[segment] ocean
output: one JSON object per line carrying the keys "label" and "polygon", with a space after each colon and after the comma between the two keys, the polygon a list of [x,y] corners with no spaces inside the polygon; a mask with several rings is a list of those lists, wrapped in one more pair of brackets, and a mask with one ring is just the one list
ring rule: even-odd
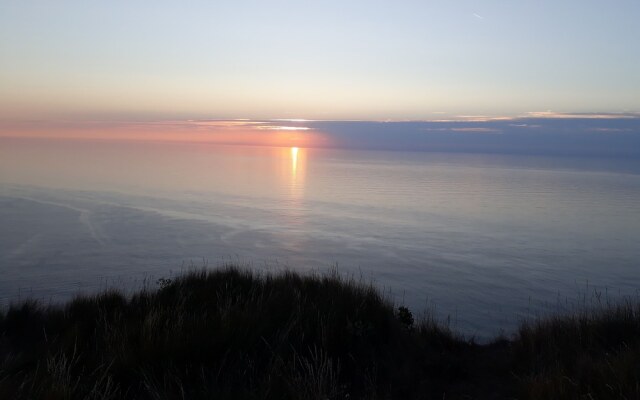
{"label": "ocean", "polygon": [[406,304],[416,315],[429,311],[467,336],[481,339],[514,331],[520,321],[640,294],[640,160],[519,155],[318,149],[103,140],[23,139],[0,138],[0,306],[29,297],[52,303],[113,286],[129,291],[194,268],[218,268],[230,263],[271,273],[287,269],[307,273],[326,273],[332,270],[380,288],[396,305]]}

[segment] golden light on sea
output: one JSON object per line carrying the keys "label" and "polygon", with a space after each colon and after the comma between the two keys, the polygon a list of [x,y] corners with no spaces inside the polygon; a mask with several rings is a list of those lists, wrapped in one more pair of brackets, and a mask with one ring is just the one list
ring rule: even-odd
{"label": "golden light on sea", "polygon": [[297,171],[298,156],[299,148],[297,147],[291,147],[290,151],[291,151],[292,172],[292,175],[295,176]]}

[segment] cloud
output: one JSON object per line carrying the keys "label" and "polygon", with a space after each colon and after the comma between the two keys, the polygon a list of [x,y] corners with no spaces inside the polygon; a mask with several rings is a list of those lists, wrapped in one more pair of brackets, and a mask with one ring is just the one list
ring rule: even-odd
{"label": "cloud", "polygon": [[534,124],[520,123],[518,124],[509,124],[508,126],[512,127],[523,128],[539,128],[542,126],[540,125]]}
{"label": "cloud", "polygon": [[518,118],[480,115],[463,115],[450,120],[412,121],[328,121],[272,120],[195,120],[139,122],[108,122],[31,121],[13,125],[0,124],[0,136],[114,140],[176,141],[275,146],[318,147],[364,149],[519,154],[530,154],[640,158],[640,119],[637,114],[592,113],[588,114],[568,114],[547,111],[528,113]]}
{"label": "cloud", "polygon": [[456,132],[467,132],[486,133],[500,133],[501,131],[497,129],[488,128],[482,127],[464,127],[462,128],[452,128],[449,130]]}
{"label": "cloud", "polygon": [[[388,122],[384,123],[370,122],[320,121],[309,124],[317,132],[329,138],[333,146],[344,148],[451,152],[554,155],[561,156],[619,157],[631,157],[640,159],[640,119],[627,115],[602,114],[589,114],[592,118],[549,118],[548,113],[541,117],[533,117],[529,113],[526,117],[516,118],[493,117],[473,115],[454,120]],[[605,136],[603,132],[611,133]]]}
{"label": "cloud", "polygon": [[[446,122],[460,121],[473,122],[501,121],[513,120],[515,117],[505,116],[496,116],[474,115],[457,115],[454,119],[446,120]],[[445,122],[445,119],[440,121]]]}
{"label": "cloud", "polygon": [[427,127],[422,129],[423,131],[430,132],[465,132],[486,133],[501,133],[501,131],[497,129],[482,127]]}
{"label": "cloud", "polygon": [[619,128],[611,128],[599,127],[596,127],[592,128],[588,128],[589,131],[598,132],[609,132],[613,133],[618,132],[631,132],[632,130],[627,128],[623,129]]}
{"label": "cloud", "polygon": [[525,114],[525,117],[532,118],[539,118],[562,119],[627,119],[640,118],[640,115],[632,113],[565,113],[549,111],[539,111],[537,112],[529,112]]}
{"label": "cloud", "polygon": [[296,126],[292,126],[270,125],[262,125],[264,126],[259,126],[256,128],[260,130],[291,131],[306,131],[312,129],[308,127]]}

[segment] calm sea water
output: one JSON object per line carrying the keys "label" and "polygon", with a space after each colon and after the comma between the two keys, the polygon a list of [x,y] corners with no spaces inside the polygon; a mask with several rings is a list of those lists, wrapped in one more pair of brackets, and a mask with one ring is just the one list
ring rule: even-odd
{"label": "calm sea water", "polygon": [[618,296],[637,296],[640,285],[640,161],[519,156],[303,149],[192,144],[0,139],[0,305],[26,296],[56,301],[114,284],[129,288],[205,264],[212,268],[231,261],[265,270],[325,271],[337,265],[339,271],[378,285],[397,303],[404,303],[416,311],[431,310],[462,332],[482,338],[513,329],[521,319],[573,307],[601,295],[614,301]]}

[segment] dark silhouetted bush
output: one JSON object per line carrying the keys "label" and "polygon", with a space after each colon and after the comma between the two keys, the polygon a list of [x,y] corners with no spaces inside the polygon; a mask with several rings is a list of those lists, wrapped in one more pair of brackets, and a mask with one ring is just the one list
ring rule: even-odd
{"label": "dark silhouetted bush", "polygon": [[63,305],[45,307],[32,300],[14,305],[0,315],[0,399],[358,399],[577,398],[639,398],[640,344],[640,321],[638,307],[629,304],[595,312],[547,319],[523,326],[512,340],[501,339],[483,346],[465,340],[428,315],[416,321],[407,307],[397,309],[371,285],[331,274],[302,275],[290,272],[262,275],[235,267],[217,270],[193,272],[177,278],[158,281],[158,290],[144,289],[129,297],[115,291],[75,299]]}

